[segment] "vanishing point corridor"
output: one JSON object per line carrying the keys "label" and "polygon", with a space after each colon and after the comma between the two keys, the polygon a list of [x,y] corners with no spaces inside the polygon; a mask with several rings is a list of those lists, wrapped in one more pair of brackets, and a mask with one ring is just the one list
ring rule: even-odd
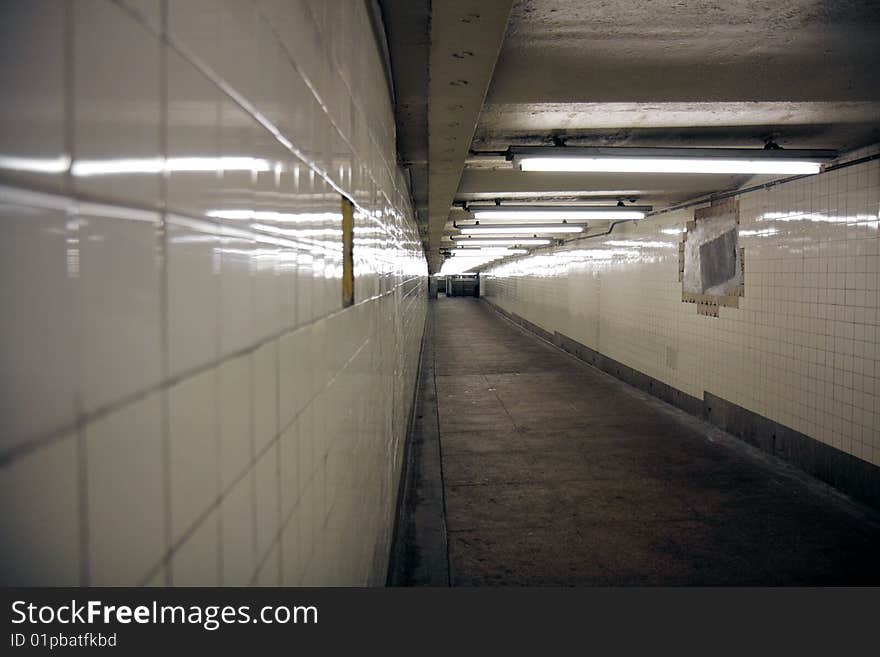
{"label": "vanishing point corridor", "polygon": [[582,362],[517,327],[479,299],[441,297],[430,305],[421,377],[405,523],[391,581],[396,584],[461,585],[833,585],[880,583],[880,565],[875,557],[880,533],[876,514],[836,494],[830,488],[698,420]]}
{"label": "vanishing point corridor", "polygon": [[876,0],[723,0],[6,0],[0,3],[0,492],[0,587],[445,587],[880,585],[880,3]]}

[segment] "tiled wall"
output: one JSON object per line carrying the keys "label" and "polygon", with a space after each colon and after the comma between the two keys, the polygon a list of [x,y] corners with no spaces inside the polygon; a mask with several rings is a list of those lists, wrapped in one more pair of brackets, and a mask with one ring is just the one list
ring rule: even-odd
{"label": "tiled wall", "polygon": [[[424,321],[426,268],[402,175],[397,167],[390,95],[365,3],[352,0],[126,0],[4,2],[0,10],[0,89],[0,360],[0,578],[3,584],[356,585],[383,582],[404,436],[411,402]],[[340,192],[355,202],[355,306],[342,310]]]}
{"label": "tiled wall", "polygon": [[483,297],[548,331],[559,332],[611,358],[702,400],[704,390],[870,463],[880,465],[880,244],[877,231],[880,206],[880,161],[875,160],[739,195],[740,210],[739,245],[745,249],[745,295],[738,308],[721,307],[717,318],[698,315],[696,305],[683,303],[678,273],[678,247],[686,222],[693,220],[693,207],[660,214],[638,223],[620,225],[607,237],[582,240],[496,267],[483,277]]}

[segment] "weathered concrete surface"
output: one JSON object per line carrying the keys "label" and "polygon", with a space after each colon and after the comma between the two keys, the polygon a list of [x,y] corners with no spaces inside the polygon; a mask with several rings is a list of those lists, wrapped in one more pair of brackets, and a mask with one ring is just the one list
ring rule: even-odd
{"label": "weathered concrete surface", "polygon": [[387,582],[390,586],[449,586],[449,580],[447,533],[435,381],[435,369],[433,316],[429,315],[426,322],[421,358],[415,413],[408,448],[401,510],[397,520]]}
{"label": "weathered concrete surface", "polygon": [[[402,563],[391,581],[403,584],[441,584],[448,549],[449,581],[454,585],[784,585],[879,584],[880,568],[875,554],[880,543],[880,522],[876,513],[835,493],[832,489],[706,424],[579,361],[516,327],[476,299],[443,298],[431,304],[433,334],[433,375],[427,383],[419,411],[427,414],[436,381],[436,425],[419,437],[423,458],[414,466],[423,492],[409,499],[408,553],[419,557]],[[437,483],[442,478],[446,505],[438,498]]]}

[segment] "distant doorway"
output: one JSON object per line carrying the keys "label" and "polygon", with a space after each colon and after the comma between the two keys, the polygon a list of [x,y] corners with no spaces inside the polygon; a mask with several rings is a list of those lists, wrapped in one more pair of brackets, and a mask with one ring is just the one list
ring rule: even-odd
{"label": "distant doorway", "polygon": [[446,296],[466,296],[479,297],[479,274],[471,275],[454,275],[446,277],[446,288],[445,290]]}

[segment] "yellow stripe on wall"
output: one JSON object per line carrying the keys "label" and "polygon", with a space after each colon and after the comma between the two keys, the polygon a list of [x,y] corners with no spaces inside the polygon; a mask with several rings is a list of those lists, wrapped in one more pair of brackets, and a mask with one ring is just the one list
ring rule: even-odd
{"label": "yellow stripe on wall", "polygon": [[343,251],[342,294],[342,304],[344,308],[354,304],[354,285],[353,262],[353,230],[354,226],[353,213],[353,205],[350,200],[343,196],[341,200],[342,217]]}

